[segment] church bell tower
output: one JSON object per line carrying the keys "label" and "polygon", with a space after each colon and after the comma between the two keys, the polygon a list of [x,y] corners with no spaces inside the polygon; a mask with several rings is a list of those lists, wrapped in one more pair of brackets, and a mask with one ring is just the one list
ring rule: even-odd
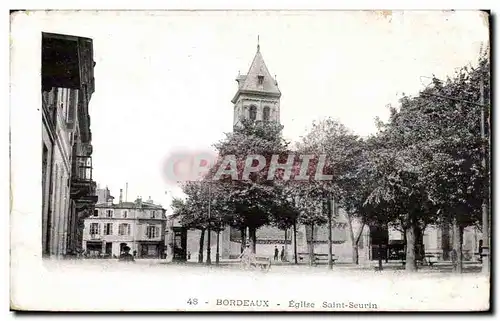
{"label": "church bell tower", "polygon": [[260,44],[257,44],[257,51],[247,74],[238,76],[236,80],[238,84],[238,89],[232,100],[234,107],[234,112],[233,127],[238,125],[241,119],[250,119],[256,121],[271,121],[280,122],[280,100],[281,94],[276,79],[272,77],[263,59],[260,49]]}

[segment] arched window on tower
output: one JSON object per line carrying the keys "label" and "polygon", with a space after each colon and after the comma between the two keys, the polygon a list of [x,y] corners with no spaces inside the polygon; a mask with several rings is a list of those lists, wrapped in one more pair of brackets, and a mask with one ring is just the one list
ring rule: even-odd
{"label": "arched window on tower", "polygon": [[250,115],[249,113],[250,120],[255,121],[257,116],[257,107],[253,105],[250,108]]}
{"label": "arched window on tower", "polygon": [[265,106],[263,110],[263,121],[269,121],[270,115],[270,108],[267,106]]}

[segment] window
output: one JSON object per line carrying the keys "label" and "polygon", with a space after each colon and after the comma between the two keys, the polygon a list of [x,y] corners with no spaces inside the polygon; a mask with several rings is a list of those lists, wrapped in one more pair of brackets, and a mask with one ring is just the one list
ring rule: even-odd
{"label": "window", "polygon": [[104,227],[104,235],[112,235],[113,226],[112,223],[106,223]]}
{"label": "window", "polygon": [[99,213],[100,212],[96,209],[95,208],[93,215],[95,217],[97,217]]}
{"label": "window", "polygon": [[146,237],[150,239],[159,237],[159,227],[152,225],[148,225],[146,231]]}
{"label": "window", "polygon": [[252,105],[250,108],[250,120],[256,120],[257,113],[257,109],[256,106]]}
{"label": "window", "polygon": [[91,223],[90,226],[90,234],[93,235],[100,235],[100,228],[99,223]]}
{"label": "window", "polygon": [[153,209],[153,211],[151,211],[151,218],[155,219],[156,217],[156,213]]}
{"label": "window", "polygon": [[130,235],[130,225],[126,223],[121,223],[119,226],[119,235]]}
{"label": "window", "polygon": [[106,217],[111,218],[113,217],[113,213],[112,210],[106,210]]}
{"label": "window", "polygon": [[263,113],[263,120],[265,121],[269,121],[270,115],[270,109],[267,105],[265,108],[264,106]]}
{"label": "window", "polygon": [[262,75],[258,75],[258,83],[259,85],[263,85],[264,76]]}
{"label": "window", "polygon": [[123,211],[123,218],[127,218],[127,211],[125,211],[127,210]]}

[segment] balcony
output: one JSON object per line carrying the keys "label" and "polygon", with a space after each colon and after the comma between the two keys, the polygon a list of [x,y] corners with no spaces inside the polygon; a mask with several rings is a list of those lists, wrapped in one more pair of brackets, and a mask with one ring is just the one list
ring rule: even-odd
{"label": "balcony", "polygon": [[80,181],[92,181],[92,160],[91,156],[76,156],[75,159],[75,174],[74,179]]}
{"label": "balcony", "polygon": [[91,156],[75,156],[73,164],[72,176],[71,183],[71,198],[77,202],[82,203],[97,203],[96,187],[96,183],[92,179],[92,160]]}

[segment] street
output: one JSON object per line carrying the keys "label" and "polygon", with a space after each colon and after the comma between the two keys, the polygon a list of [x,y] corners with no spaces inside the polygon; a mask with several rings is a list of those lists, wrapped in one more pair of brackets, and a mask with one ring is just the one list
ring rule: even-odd
{"label": "street", "polygon": [[[372,302],[378,306],[380,310],[475,310],[487,307],[489,292],[489,280],[481,274],[467,273],[460,275],[449,273],[441,273],[424,269],[413,274],[400,270],[387,269],[381,272],[376,272],[372,269],[341,265],[334,266],[330,272],[326,266],[311,267],[304,265],[274,265],[268,273],[257,271],[243,271],[233,264],[207,266],[198,264],[167,264],[159,260],[138,260],[134,263],[123,263],[112,260],[83,260],[85,261],[45,262],[45,272],[41,275],[30,275],[23,283],[29,285],[29,293],[40,307],[49,306],[54,310],[68,308],[67,301],[69,293],[73,295],[72,308],[79,310],[106,310],[114,308],[126,310],[152,310],[159,311],[182,307],[191,308],[184,301],[194,297],[209,302],[216,298],[224,297],[261,298],[289,300],[300,300],[305,292],[308,300],[324,301],[355,300],[361,302]],[[37,289],[50,288],[54,289],[49,296],[37,295]],[[79,300],[74,300],[75,292]]]}

